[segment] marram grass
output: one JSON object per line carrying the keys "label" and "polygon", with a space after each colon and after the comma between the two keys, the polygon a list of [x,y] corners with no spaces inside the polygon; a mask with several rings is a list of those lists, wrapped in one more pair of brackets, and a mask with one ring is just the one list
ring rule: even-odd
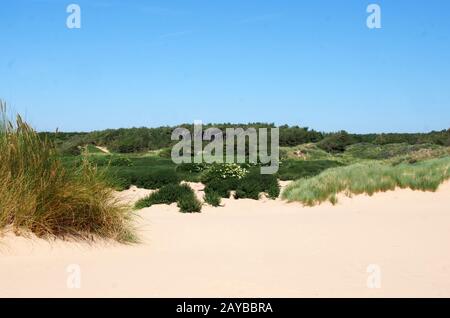
{"label": "marram grass", "polygon": [[371,195],[376,192],[393,190],[397,187],[402,188],[409,188],[414,190],[431,191],[436,191],[441,183],[450,178],[450,156],[445,158],[435,159],[419,162],[415,164],[411,164],[403,163],[395,166],[379,163],[359,163],[344,167],[333,168],[329,169],[314,177],[301,179],[294,182],[287,187],[282,194],[282,198],[289,201],[298,201],[310,206],[318,204],[325,201],[336,203],[336,194],[341,193],[348,195],[365,193]]}
{"label": "marram grass", "polygon": [[25,235],[31,231],[39,237],[72,237],[84,239],[90,239],[95,237],[112,239],[122,242],[132,242],[136,240],[129,222],[130,213],[126,207],[119,204],[113,197],[113,191],[108,185],[106,176],[95,167],[91,166],[87,160],[78,169],[70,169],[64,168],[58,159],[53,145],[46,140],[41,139],[35,131],[18,116],[14,124],[7,119],[5,105],[0,101],[0,231],[11,228],[15,233]]}

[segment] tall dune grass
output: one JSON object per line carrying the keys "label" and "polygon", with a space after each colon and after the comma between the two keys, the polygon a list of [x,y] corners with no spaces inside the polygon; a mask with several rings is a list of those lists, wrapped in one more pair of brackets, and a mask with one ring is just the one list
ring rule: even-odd
{"label": "tall dune grass", "polygon": [[129,221],[129,211],[114,199],[112,190],[108,187],[106,176],[86,161],[78,169],[67,169],[63,167],[58,159],[52,144],[46,140],[41,139],[35,131],[18,116],[14,123],[7,118],[5,105],[0,100],[0,231],[11,227],[16,233],[25,235],[30,231],[40,237],[74,237],[84,239],[96,237],[115,239],[121,242],[130,242],[135,240]]}
{"label": "tall dune grass", "polygon": [[394,166],[378,163],[359,163],[348,166],[329,169],[314,177],[310,178],[301,179],[289,185],[282,194],[282,198],[291,201],[298,201],[310,206],[315,205],[328,200],[334,204],[337,200],[336,195],[339,193],[344,193],[349,196],[353,194],[359,194],[366,193],[370,195],[376,192],[393,190],[397,187],[404,188],[410,188],[414,190],[435,191],[442,182],[450,178],[450,157],[444,157],[446,158],[434,159],[413,164],[409,164],[405,163]]}

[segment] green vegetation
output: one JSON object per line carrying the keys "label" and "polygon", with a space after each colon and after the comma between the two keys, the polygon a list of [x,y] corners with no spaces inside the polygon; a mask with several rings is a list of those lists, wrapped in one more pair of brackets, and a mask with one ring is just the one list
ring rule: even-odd
{"label": "green vegetation", "polygon": [[216,192],[214,191],[206,191],[204,197],[205,202],[215,207],[220,206],[222,197]]}
{"label": "green vegetation", "polygon": [[180,208],[180,212],[200,212],[201,208],[201,204],[195,196],[195,194],[189,186],[185,184],[169,184],[162,187],[157,191],[152,193],[146,197],[138,201],[135,205],[135,209],[140,209],[151,206],[155,204],[170,204],[176,202],[178,207]]}
{"label": "green vegetation", "polygon": [[115,175],[117,182],[117,188],[123,188],[128,189],[132,185],[142,188],[147,189],[157,189],[163,186],[180,182],[181,180],[177,174],[174,169],[167,168],[163,168],[152,170],[147,168],[141,169],[137,169],[130,168],[126,169],[117,169]]}
{"label": "green vegetation", "polygon": [[206,183],[205,192],[205,194],[214,193],[222,198],[229,198],[231,194],[231,191],[236,189],[240,181],[236,178],[229,178],[227,179],[215,179],[211,180]]}
{"label": "green vegetation", "polygon": [[355,140],[351,135],[344,131],[340,131],[340,132],[333,134],[330,135],[326,137],[317,143],[317,146],[325,151],[329,153],[333,153],[344,152],[347,146],[348,146],[355,143]]}
{"label": "green vegetation", "polygon": [[89,144],[85,146],[87,152],[88,151],[90,153],[104,153],[103,151],[98,148],[95,145]]}
{"label": "green vegetation", "polygon": [[334,168],[326,170],[316,177],[301,179],[293,183],[286,188],[282,195],[283,198],[289,201],[300,201],[307,205],[314,205],[324,201],[336,202],[336,196],[339,192],[348,195],[366,193],[370,195],[376,192],[396,189],[396,187],[427,191],[435,191],[442,182],[450,177],[450,157],[445,158],[434,159],[412,164],[403,163],[393,166],[384,164],[377,162],[363,163],[359,163],[344,167]]}
{"label": "green vegetation", "polygon": [[[55,144],[63,155],[76,155],[80,153],[80,147],[87,145],[106,146],[112,153],[139,153],[151,151],[158,151],[161,157],[170,158],[170,147],[176,142],[171,140],[171,133],[176,127],[166,127],[148,128],[111,129],[86,133],[82,132],[76,133],[64,133],[60,132],[54,133],[46,132],[40,133],[41,137],[46,137]],[[291,147],[306,144],[316,143],[319,148],[331,153],[343,152],[348,146],[360,143],[368,143],[376,145],[384,145],[397,143],[405,143],[410,145],[423,144],[427,143],[442,146],[450,146],[450,130],[434,131],[427,133],[412,133],[408,134],[402,133],[376,134],[352,134],[342,131],[332,133],[318,132],[305,127],[283,125],[278,127],[280,133],[279,139],[281,147]],[[211,124],[202,126],[204,130],[215,126],[223,131],[228,127],[257,128],[274,128],[275,124],[265,123],[257,123],[241,124]],[[193,131],[193,124],[183,124],[178,127],[183,127]]]}
{"label": "green vegetation", "polygon": [[84,239],[90,239],[96,237],[115,239],[121,242],[131,242],[136,240],[129,223],[129,213],[125,207],[118,204],[114,197],[105,174],[98,170],[85,159],[79,167],[68,168],[62,165],[51,141],[41,137],[18,116],[15,124],[7,119],[5,106],[0,102],[1,117],[0,126],[0,231],[10,226],[15,233],[21,233],[25,235],[29,231],[40,237],[74,237]]}
{"label": "green vegetation", "polygon": [[238,179],[238,180],[243,178],[247,175],[248,171],[246,168],[244,168],[237,164],[233,163],[229,164],[225,163],[226,164],[213,164],[207,169],[205,171],[202,175],[201,180],[202,182],[207,183],[213,180],[230,179]]}
{"label": "green vegetation", "polygon": [[264,192],[268,194],[269,198],[276,199],[279,195],[280,191],[280,187],[278,181],[274,175],[263,175],[254,172],[248,175],[244,178],[239,183],[236,190],[235,198],[242,198],[259,199],[260,194]]}
{"label": "green vegetation", "polygon": [[177,201],[177,205],[182,213],[189,213],[200,212],[202,207],[202,203],[195,197],[195,194],[191,194],[193,195],[183,196]]}
{"label": "green vegetation", "polygon": [[367,159],[380,160],[389,159],[394,157],[403,156],[414,152],[421,151],[432,151],[441,148],[440,146],[433,144],[423,143],[425,144],[416,144],[412,145],[405,143],[388,144],[384,145],[378,145],[367,143],[360,143],[349,146],[345,151],[346,156],[351,157],[357,159]]}
{"label": "green vegetation", "polygon": [[[277,186],[261,186],[265,183],[254,176],[259,176],[259,166],[246,164],[198,164],[194,163],[177,165],[168,158],[162,157],[160,150],[145,154],[108,154],[95,152],[89,153],[88,160],[102,171],[107,171],[113,178],[115,188],[119,190],[126,189],[133,185],[149,189],[158,189],[166,185],[177,184],[182,180],[206,183],[204,201],[214,206],[220,205],[221,198],[230,198],[231,191],[235,191],[235,198],[250,198],[257,199],[263,191],[273,198],[277,197]],[[414,144],[403,143],[379,145],[363,142],[346,146],[345,150],[340,152],[328,152],[311,143],[292,147],[283,147],[282,156],[278,173],[272,179],[289,180],[310,179],[332,168],[351,166],[358,163],[364,166],[369,165],[375,162],[384,167],[395,166],[410,163],[419,163],[425,160],[437,158],[445,158],[450,156],[450,148],[428,143]],[[65,156],[62,161],[68,166],[80,166],[82,156]],[[332,195],[329,199],[334,200]]]}
{"label": "green vegetation", "polygon": [[[229,198],[232,190],[236,192],[234,196],[236,199],[243,198],[249,198],[258,200],[261,193],[267,193],[270,198],[274,199],[278,197],[280,192],[280,187],[276,175],[264,175],[260,174],[258,169],[253,169],[250,171],[245,173],[245,175],[231,173],[224,178],[224,174],[214,174],[216,178],[211,178],[212,174],[207,172],[207,178],[203,177],[202,180],[204,180],[206,184],[205,191],[205,199],[212,200],[217,200],[217,198]],[[215,171],[231,170],[225,168],[221,169],[216,167],[212,168]]]}
{"label": "green vegetation", "polygon": [[338,161],[334,160],[298,160],[290,159],[281,162],[277,176],[282,180],[294,180],[307,177],[311,177],[316,175],[329,168],[337,167],[343,165],[343,164]]}
{"label": "green vegetation", "polygon": [[[115,189],[122,190],[134,185],[149,189],[164,189],[161,195],[169,189],[178,192],[178,187],[165,187],[176,185],[183,180],[205,183],[204,201],[213,206],[219,206],[222,198],[229,198],[233,190],[236,198],[247,198],[258,199],[262,192],[273,198],[278,197],[280,189],[277,180],[300,180],[295,184],[304,184],[301,195],[291,189],[293,185],[285,192],[284,197],[291,191],[296,194],[291,198],[302,197],[301,201],[310,204],[320,203],[324,194],[326,200],[335,201],[336,193],[311,195],[310,191],[316,193],[314,179],[322,181],[322,175],[340,179],[342,175],[330,175],[336,171],[354,171],[347,182],[336,181],[339,185],[334,185],[340,190],[343,182],[347,186],[343,191],[358,191],[363,188],[369,193],[377,188],[365,173],[372,170],[390,171],[414,164],[420,165],[426,160],[450,157],[450,129],[437,132],[410,134],[352,134],[342,131],[331,133],[318,132],[304,127],[280,125],[280,162],[279,171],[273,176],[262,176],[258,173],[261,166],[246,164],[222,164],[188,163],[177,165],[170,160],[171,147],[174,142],[170,140],[170,135],[174,127],[114,129],[89,133],[42,133],[55,142],[63,155],[62,162],[69,167],[80,167],[83,159],[79,154],[84,148],[89,154],[88,161],[112,177]],[[258,128],[262,127],[273,128],[274,124],[255,123],[251,124],[218,124],[204,125],[204,130],[210,127],[217,127],[225,131],[226,127]],[[195,210],[199,205],[194,201],[173,199],[182,210]],[[95,146],[106,146],[112,153],[104,153]],[[192,130],[192,125],[185,124],[180,126]],[[158,195],[149,202],[158,201]]]}

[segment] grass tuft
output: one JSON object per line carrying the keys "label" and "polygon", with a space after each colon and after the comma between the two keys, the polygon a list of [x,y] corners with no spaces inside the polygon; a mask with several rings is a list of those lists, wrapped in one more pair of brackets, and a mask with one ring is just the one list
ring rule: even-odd
{"label": "grass tuft", "polygon": [[207,191],[209,192],[205,192],[204,198],[205,202],[209,204],[214,207],[220,206],[221,202],[222,196],[217,193],[218,192],[212,191]]}
{"label": "grass tuft", "polygon": [[397,187],[404,188],[410,188],[414,190],[431,191],[436,191],[440,184],[444,181],[450,178],[450,156],[445,158],[435,159],[419,162],[415,164],[410,164],[404,163],[393,166],[379,163],[358,163],[349,166],[329,169],[314,177],[301,179],[289,185],[282,194],[282,198],[291,201],[298,201],[310,206],[318,204],[325,201],[331,201],[334,205],[337,201],[336,196],[339,193],[344,193],[348,195],[365,193],[371,195],[376,192],[393,190]]}
{"label": "grass tuft", "polygon": [[113,190],[108,187],[108,181],[106,175],[100,172],[86,160],[78,168],[68,169],[64,167],[58,159],[53,144],[46,139],[41,139],[33,129],[18,116],[14,123],[7,118],[5,105],[0,101],[0,207],[0,231],[10,226],[15,233],[25,233],[30,231],[40,237],[72,237],[91,240],[94,236],[104,238],[114,239],[121,242],[130,242],[137,241],[130,226],[130,215],[126,207],[119,204],[113,196]]}

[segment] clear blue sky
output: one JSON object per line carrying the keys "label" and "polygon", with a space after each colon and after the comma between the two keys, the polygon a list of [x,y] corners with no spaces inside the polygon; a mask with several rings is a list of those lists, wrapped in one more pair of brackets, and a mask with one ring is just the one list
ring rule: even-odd
{"label": "clear blue sky", "polygon": [[[301,125],[324,131],[347,130],[351,132],[408,132],[438,130],[450,127],[450,0],[387,0],[383,1],[341,0],[288,1],[280,0],[168,0],[162,1],[126,0],[0,0],[0,98],[5,99],[13,110],[21,113],[39,130],[81,131],[120,127],[173,125],[198,119],[208,122],[249,122],[260,121]],[[366,6],[371,3],[380,3],[382,11],[382,29],[372,31],[366,27]],[[77,2],[81,8],[81,30],[66,29],[66,5]]]}

